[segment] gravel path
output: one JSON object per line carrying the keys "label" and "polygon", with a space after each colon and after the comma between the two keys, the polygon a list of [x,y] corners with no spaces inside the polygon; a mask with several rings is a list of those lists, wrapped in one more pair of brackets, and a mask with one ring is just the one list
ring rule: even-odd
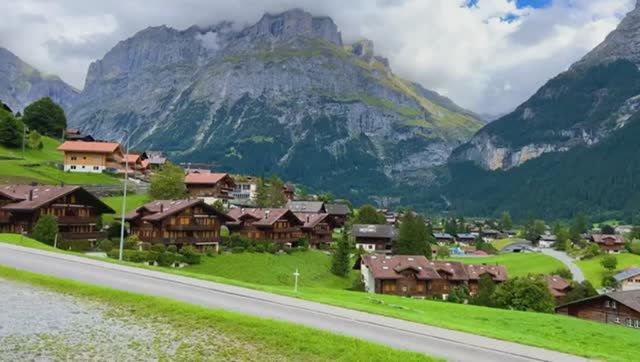
{"label": "gravel path", "polygon": [[581,269],[577,265],[571,257],[564,252],[558,251],[553,249],[543,248],[542,253],[548,256],[550,256],[560,261],[567,266],[573,275],[573,279],[577,282],[583,282],[585,279],[584,275]]}

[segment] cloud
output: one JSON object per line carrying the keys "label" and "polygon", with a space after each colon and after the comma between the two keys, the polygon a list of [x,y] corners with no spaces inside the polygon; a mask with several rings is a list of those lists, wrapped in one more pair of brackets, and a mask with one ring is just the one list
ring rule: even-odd
{"label": "cloud", "polygon": [[[225,20],[234,21],[237,26],[252,24],[265,12],[279,12],[295,7],[303,8],[317,15],[330,15],[341,29],[346,42],[365,37],[373,40],[377,53],[388,58],[396,73],[446,95],[461,105],[481,113],[502,113],[512,109],[531,95],[546,81],[565,69],[604,39],[634,5],[635,0],[557,0],[551,1],[473,0],[324,0],[187,0],[178,2],[171,0],[115,0],[107,1],[61,0],[54,1],[38,0],[0,0],[0,6],[5,12],[0,27],[0,44],[44,72],[57,74],[75,86],[81,88],[90,62],[101,57],[118,42],[149,26],[167,25],[181,30],[195,24],[205,26]],[[215,33],[207,33],[201,38],[207,46],[215,48],[219,45]]]}

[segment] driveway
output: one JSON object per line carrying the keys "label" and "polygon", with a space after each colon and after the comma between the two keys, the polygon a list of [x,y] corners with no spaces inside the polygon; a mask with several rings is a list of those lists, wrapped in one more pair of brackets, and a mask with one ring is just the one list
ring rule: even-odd
{"label": "driveway", "polygon": [[584,274],[580,268],[575,263],[573,258],[568,255],[564,252],[552,249],[544,248],[541,252],[546,255],[554,258],[566,265],[573,275],[573,279],[577,282],[581,282],[585,280]]}
{"label": "driveway", "polygon": [[56,253],[0,243],[0,264],[24,270],[137,293],[166,297],[188,303],[234,311],[250,315],[295,323],[335,333],[362,339],[400,349],[409,350],[453,361],[586,361],[582,358],[543,349],[405,321],[253,290],[149,270],[113,264],[77,256]]}

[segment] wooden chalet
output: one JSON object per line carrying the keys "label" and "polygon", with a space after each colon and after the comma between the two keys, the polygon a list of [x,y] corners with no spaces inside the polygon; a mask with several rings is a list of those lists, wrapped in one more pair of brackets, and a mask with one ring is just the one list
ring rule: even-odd
{"label": "wooden chalet", "polygon": [[81,131],[79,129],[71,128],[70,129],[66,129],[65,134],[65,140],[72,141],[94,142],[96,140],[90,135],[83,135]]}
{"label": "wooden chalet", "polygon": [[349,206],[345,204],[336,203],[332,204],[325,204],[325,212],[332,216],[334,220],[338,227],[342,227],[346,224],[348,217],[351,213]]}
{"label": "wooden chalet", "polygon": [[117,171],[122,169],[122,163],[124,160],[124,155],[118,143],[106,142],[67,141],[58,147],[58,150],[64,153],[64,171],[69,172],[92,173],[101,173],[107,170],[112,170]]}
{"label": "wooden chalet", "polygon": [[180,248],[185,245],[191,245],[200,249],[209,246],[218,247],[220,239],[220,230],[223,223],[233,221],[231,217],[218,211],[200,199],[185,199],[181,200],[159,200],[148,203],[127,214],[125,220],[130,224],[130,233],[138,236],[140,240],[154,244],[176,245]]}
{"label": "wooden chalet", "polygon": [[235,187],[235,183],[233,179],[229,174],[223,173],[211,173],[189,172],[185,177],[185,183],[189,196],[202,199],[209,203],[212,203],[217,200],[221,200],[226,203],[232,197],[231,193]]}
{"label": "wooden chalet", "polygon": [[304,224],[301,229],[303,236],[308,240],[311,247],[316,248],[321,248],[325,246],[329,246],[333,240],[332,237],[333,229],[337,227],[337,225],[332,216],[326,213],[296,213],[295,215],[304,222]]}
{"label": "wooden chalet", "polygon": [[591,237],[591,241],[599,245],[603,253],[618,253],[624,249],[625,240],[623,236],[621,235],[592,234]]}
{"label": "wooden chalet", "polygon": [[289,184],[285,184],[283,187],[282,191],[285,198],[285,199],[290,201],[294,200],[295,196],[295,188],[293,185]]}
{"label": "wooden chalet", "polygon": [[284,208],[234,208],[229,211],[229,215],[236,220],[225,224],[232,233],[238,233],[246,237],[256,240],[270,241],[291,246],[297,246],[300,240],[303,236],[302,228],[304,224],[291,210]]}
{"label": "wooden chalet", "polygon": [[470,233],[458,233],[455,238],[455,239],[458,243],[470,245],[470,244],[474,244],[478,234]]}
{"label": "wooden chalet", "polygon": [[361,249],[367,252],[375,252],[390,253],[393,246],[393,243],[396,238],[396,231],[393,225],[381,224],[371,224],[367,225],[358,224],[353,225],[351,234],[355,241],[356,248]]}
{"label": "wooden chalet", "polygon": [[546,275],[544,278],[550,292],[557,301],[561,301],[572,288],[570,282],[559,276],[555,275]]}
{"label": "wooden chalet", "polygon": [[620,291],[608,293],[576,301],[556,307],[556,313],[599,322],[626,326],[633,328],[640,329],[640,290],[635,290],[631,291]]}
{"label": "wooden chalet", "polygon": [[62,240],[96,240],[106,238],[106,234],[97,229],[98,221],[102,214],[112,214],[116,212],[92,194],[78,186],[54,186],[4,185],[0,188],[0,232],[7,233],[23,233],[30,234],[38,219],[44,215],[50,215],[56,218],[59,228],[59,235]]}
{"label": "wooden chalet", "polygon": [[454,236],[450,234],[446,233],[434,233],[433,236],[437,243],[440,244],[450,244],[454,242],[455,240]]}
{"label": "wooden chalet", "polygon": [[410,256],[396,255],[392,256],[378,255],[361,256],[360,263],[355,267],[360,269],[366,291],[370,293],[387,294],[414,297],[434,297],[446,299],[454,287],[465,285],[469,287],[472,296],[478,291],[478,282],[483,275],[489,275],[497,284],[507,280],[507,272],[503,266],[469,265],[458,262],[436,261],[430,261],[424,256]]}
{"label": "wooden chalet", "polygon": [[312,213],[316,214],[321,213],[326,213],[325,204],[321,201],[288,201],[285,207],[289,209],[295,213]]}
{"label": "wooden chalet", "polygon": [[148,159],[145,153],[141,154],[130,153],[125,156],[121,162],[121,169],[123,173],[127,165],[129,175],[134,176],[142,176],[147,175],[149,167],[149,163]]}
{"label": "wooden chalet", "polygon": [[617,289],[623,291],[636,290],[640,290],[640,268],[636,267],[637,268],[631,268],[618,273],[613,276],[616,281]]}

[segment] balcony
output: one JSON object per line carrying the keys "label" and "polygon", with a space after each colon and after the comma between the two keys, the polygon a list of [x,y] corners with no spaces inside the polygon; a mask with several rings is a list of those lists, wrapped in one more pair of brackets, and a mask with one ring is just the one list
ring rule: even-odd
{"label": "balcony", "polygon": [[107,234],[103,232],[63,232],[59,234],[63,240],[98,240],[107,238]]}
{"label": "balcony", "polygon": [[190,225],[169,225],[167,226],[167,230],[174,231],[214,231],[217,229],[215,225],[204,225],[192,224]]}
{"label": "balcony", "polygon": [[92,224],[96,224],[97,222],[97,217],[90,217],[70,216],[60,216],[56,218],[59,225],[75,225]]}
{"label": "balcony", "polygon": [[209,238],[187,237],[180,237],[176,238],[152,238],[149,240],[153,243],[174,244],[187,244],[208,243],[218,243],[220,240],[216,238]]}

